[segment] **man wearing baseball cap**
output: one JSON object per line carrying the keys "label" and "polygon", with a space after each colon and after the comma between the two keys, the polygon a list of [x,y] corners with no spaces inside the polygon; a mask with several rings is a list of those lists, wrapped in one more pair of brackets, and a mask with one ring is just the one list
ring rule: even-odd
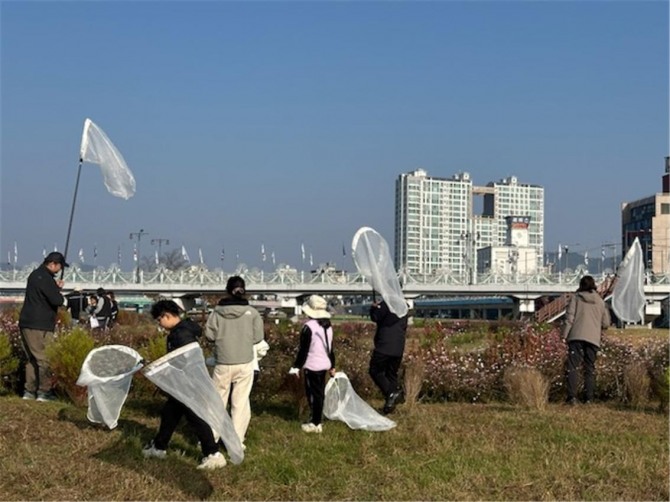
{"label": "man wearing baseball cap", "polygon": [[55,399],[51,386],[51,375],[45,352],[45,347],[53,338],[55,329],[58,306],[66,305],[67,301],[61,293],[64,281],[55,279],[56,275],[65,267],[69,266],[60,252],[51,252],[45,258],[43,263],[29,275],[26,288],[24,301],[19,319],[19,325],[22,343],[27,357],[25,368],[25,379],[23,399],[36,399],[40,401],[50,401]]}

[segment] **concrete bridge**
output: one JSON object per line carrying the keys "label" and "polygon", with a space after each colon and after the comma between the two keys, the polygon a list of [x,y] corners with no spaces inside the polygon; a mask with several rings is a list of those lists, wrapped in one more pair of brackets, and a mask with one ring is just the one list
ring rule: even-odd
{"label": "concrete bridge", "polygon": [[[327,268],[309,272],[288,268],[280,268],[271,272],[241,267],[233,272],[225,272],[220,269],[210,270],[205,267],[193,267],[175,271],[162,268],[152,271],[124,272],[115,265],[107,269],[101,268],[85,272],[74,265],[67,269],[64,276],[65,290],[71,290],[77,287],[87,291],[94,291],[100,287],[113,291],[119,297],[140,295],[195,298],[204,295],[220,295],[224,292],[227,279],[230,275],[237,274],[245,278],[248,292],[253,295],[275,296],[278,306],[295,306],[299,297],[311,294],[331,296],[369,296],[373,292],[370,284],[360,273],[350,273]],[[508,296],[519,302],[519,312],[533,312],[535,300],[543,296],[556,296],[576,290],[580,279],[587,272],[583,270],[557,274],[509,275],[481,274],[468,281],[448,273],[425,276],[411,276],[400,272],[399,277],[404,293],[409,300],[422,296]],[[670,275],[649,275],[645,285],[649,314],[660,315],[661,302],[670,296]],[[0,295],[7,297],[22,295],[28,276],[37,264],[21,269],[0,271]]]}

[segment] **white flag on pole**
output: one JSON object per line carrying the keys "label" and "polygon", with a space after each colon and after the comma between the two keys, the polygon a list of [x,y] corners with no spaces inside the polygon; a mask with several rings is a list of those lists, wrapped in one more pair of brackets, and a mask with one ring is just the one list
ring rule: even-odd
{"label": "white flag on pole", "polygon": [[158,250],[155,250],[155,264],[158,265],[159,265],[159,259]]}
{"label": "white flag on pole", "polygon": [[301,243],[301,254],[302,260],[304,263],[305,257],[305,250],[304,243]]}
{"label": "white flag on pole", "polygon": [[80,248],[78,255],[80,262],[83,263],[85,262],[84,255],[84,253],[83,248]]}
{"label": "white flag on pole", "polygon": [[18,260],[18,250],[17,243],[18,242],[14,241],[14,253],[13,257],[14,261],[14,265],[16,265]]}
{"label": "white flag on pole", "polygon": [[198,249],[199,257],[199,261],[202,266],[204,263],[203,255],[202,252],[201,248]]}
{"label": "white flag on pole", "polygon": [[100,165],[101,170],[106,188],[114,196],[128,199],[134,195],[136,187],[135,180],[123,157],[101,128],[87,118],[84,124],[80,150],[80,160]]}
{"label": "white flag on pole", "polygon": [[190,263],[190,259],[188,254],[186,250],[184,245],[182,245],[181,249],[182,257],[185,261]]}
{"label": "white flag on pole", "polygon": [[617,317],[623,321],[634,323],[642,323],[644,320],[645,297],[644,292],[644,266],[642,249],[638,238],[636,237],[634,242],[627,252],[618,269],[617,274],[617,281],[614,287],[612,298],[612,307]]}
{"label": "white flag on pole", "polygon": [[585,251],[584,258],[584,263],[587,267],[589,263],[588,252],[589,251]]}

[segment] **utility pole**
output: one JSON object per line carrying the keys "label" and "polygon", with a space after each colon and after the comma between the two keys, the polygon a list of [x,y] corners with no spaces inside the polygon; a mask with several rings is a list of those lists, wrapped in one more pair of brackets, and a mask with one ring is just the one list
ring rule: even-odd
{"label": "utility pole", "polygon": [[141,254],[140,249],[141,237],[144,235],[148,235],[148,232],[146,232],[142,229],[140,229],[139,232],[131,232],[129,237],[131,241],[132,240],[137,239],[137,257],[136,278],[136,282],[139,283],[140,281],[140,262]]}
{"label": "utility pole", "polygon": [[162,244],[169,245],[169,239],[157,238],[153,239],[151,239],[151,245],[157,245],[158,247],[158,255],[160,261],[161,254]]}

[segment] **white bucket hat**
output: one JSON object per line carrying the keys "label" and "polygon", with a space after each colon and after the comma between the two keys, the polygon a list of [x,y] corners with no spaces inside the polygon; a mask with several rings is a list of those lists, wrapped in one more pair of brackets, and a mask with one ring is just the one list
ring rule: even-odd
{"label": "white bucket hat", "polygon": [[307,301],[303,304],[302,309],[304,313],[313,319],[326,319],[331,317],[331,315],[327,310],[327,301],[322,297],[318,295],[311,295]]}

